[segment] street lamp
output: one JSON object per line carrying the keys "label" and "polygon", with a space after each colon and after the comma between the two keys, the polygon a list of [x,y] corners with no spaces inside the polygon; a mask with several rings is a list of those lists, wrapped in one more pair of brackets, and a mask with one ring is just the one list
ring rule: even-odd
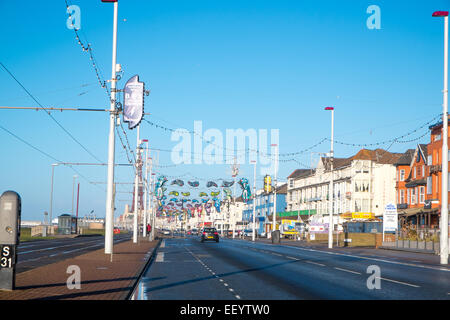
{"label": "street lamp", "polygon": [[253,196],[253,217],[252,221],[253,225],[252,238],[253,243],[255,240],[255,231],[256,233],[255,226],[256,222],[255,221],[255,216],[256,198],[256,161],[254,160],[250,162],[254,164],[254,177]]}
{"label": "street lamp", "polygon": [[74,213],[74,193],[75,185],[75,181],[78,176],[77,175],[73,175],[73,183],[72,198],[72,206],[71,213],[72,217]]}
{"label": "street lamp", "polygon": [[328,244],[328,248],[332,248],[333,244],[333,234],[334,224],[333,220],[334,206],[333,177],[333,156],[334,158],[333,152],[334,121],[334,107],[326,107],[325,110],[330,111],[331,111],[331,139],[330,160],[330,170],[331,174],[330,185],[330,191],[331,197],[329,219],[329,231]]}
{"label": "street lamp", "polygon": [[51,183],[50,201],[49,217],[50,225],[51,227],[52,223],[52,217],[53,199],[53,194],[54,176],[54,168],[60,164],[56,163],[54,164],[52,164],[52,168]]}
{"label": "street lamp", "polygon": [[444,17],[444,79],[443,102],[443,130],[442,137],[443,135],[442,152],[442,187],[441,204],[440,239],[440,264],[448,264],[449,245],[448,230],[448,11],[435,11],[432,16],[435,17]]}

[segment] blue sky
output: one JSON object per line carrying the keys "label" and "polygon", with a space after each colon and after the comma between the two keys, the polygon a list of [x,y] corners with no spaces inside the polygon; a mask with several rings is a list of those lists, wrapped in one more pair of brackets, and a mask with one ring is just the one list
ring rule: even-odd
{"label": "blue sky", "polygon": [[[330,114],[323,110],[325,106],[335,106],[335,140],[358,144],[372,143],[400,136],[426,123],[441,112],[443,79],[443,20],[430,17],[433,11],[449,9],[448,1],[245,1],[139,1],[119,2],[118,61],[125,69],[119,88],[133,75],[138,74],[152,92],[146,99],[147,120],[172,128],[193,129],[194,120],[202,120],[204,129],[218,129],[225,135],[226,129],[280,129],[280,153],[290,153],[305,149],[330,135]],[[27,3],[26,7],[15,2],[0,1],[3,16],[0,22],[2,50],[0,60],[44,106],[108,108],[108,97],[98,83],[88,55],[76,42],[74,32],[66,27],[67,14],[64,0]],[[44,156],[0,129],[0,139],[2,146],[0,192],[13,189],[22,195],[24,220],[39,220],[49,208],[51,165],[55,161]],[[42,111],[0,110],[0,125],[59,160],[70,162],[95,162],[94,158],[77,144]],[[111,77],[112,20],[113,6],[96,1],[70,0],[81,8],[81,39],[89,40],[104,80]],[[107,161],[108,118],[106,113],[52,112],[53,117],[100,160]],[[105,186],[88,182],[106,182],[106,167],[77,167],[80,174],[80,216],[94,210],[97,216],[105,216]],[[72,203],[72,176],[76,173],[67,167],[56,167],[55,173],[54,216],[71,211]],[[4,70],[0,68],[1,106],[36,106],[34,102]],[[203,179],[229,178],[229,165],[183,165],[161,170],[172,177],[189,173]],[[175,145],[169,133],[143,122],[140,135],[155,148],[170,149]],[[366,22],[370,15],[366,11],[370,5],[378,5],[381,11],[381,29],[368,30]],[[131,202],[132,185],[118,186],[116,216],[121,213],[127,200]],[[335,144],[335,156],[344,158],[355,154],[360,148]],[[283,180],[300,164],[291,161],[280,163],[279,176]],[[133,182],[132,169],[117,168],[116,182]],[[429,135],[420,140],[391,146],[390,151],[402,152],[418,143],[427,143]],[[241,175],[253,181],[253,167],[248,164],[241,166]],[[117,139],[116,162],[126,163],[126,155]],[[310,152],[294,157],[298,161],[310,166]],[[160,164],[171,165],[170,153],[160,152]],[[136,134],[135,130],[126,132],[131,146],[135,148]],[[330,147],[327,141],[311,151],[328,152]],[[427,130],[422,130],[408,138],[418,137]]]}

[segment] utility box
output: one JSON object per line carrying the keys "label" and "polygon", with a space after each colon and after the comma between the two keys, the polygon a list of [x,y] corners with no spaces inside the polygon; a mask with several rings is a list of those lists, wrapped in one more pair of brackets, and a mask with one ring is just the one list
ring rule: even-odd
{"label": "utility box", "polygon": [[280,243],[280,230],[277,230],[273,231],[271,236],[272,240],[272,242],[273,244]]}
{"label": "utility box", "polygon": [[19,243],[20,235],[21,205],[21,198],[15,191],[5,191],[0,198],[0,290],[15,290],[15,271],[17,260],[17,247]]}

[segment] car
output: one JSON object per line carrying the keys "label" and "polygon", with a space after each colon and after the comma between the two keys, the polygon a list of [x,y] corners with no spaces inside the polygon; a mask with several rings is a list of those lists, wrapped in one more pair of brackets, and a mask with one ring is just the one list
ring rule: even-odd
{"label": "car", "polygon": [[215,229],[217,228],[210,227],[206,227],[202,230],[201,235],[201,242],[208,241],[214,241],[219,242],[219,235],[217,230]]}
{"label": "car", "polygon": [[243,232],[243,236],[246,237],[252,237],[253,230],[247,229],[246,228]]}
{"label": "car", "polygon": [[167,229],[163,229],[163,234],[166,235],[170,235],[170,230]]}
{"label": "car", "polygon": [[113,232],[115,234],[120,234],[121,231],[120,230],[118,227],[114,227]]}

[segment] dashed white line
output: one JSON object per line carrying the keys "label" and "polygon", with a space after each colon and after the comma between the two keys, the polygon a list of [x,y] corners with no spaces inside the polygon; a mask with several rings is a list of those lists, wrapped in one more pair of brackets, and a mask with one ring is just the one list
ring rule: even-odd
{"label": "dashed white line", "polygon": [[351,273],[356,274],[362,275],[361,274],[361,273],[354,271],[342,268],[334,267],[334,269],[342,271]]}
{"label": "dashed white line", "polygon": [[324,267],[326,265],[323,264],[311,261],[304,261],[307,263],[317,265]]}

